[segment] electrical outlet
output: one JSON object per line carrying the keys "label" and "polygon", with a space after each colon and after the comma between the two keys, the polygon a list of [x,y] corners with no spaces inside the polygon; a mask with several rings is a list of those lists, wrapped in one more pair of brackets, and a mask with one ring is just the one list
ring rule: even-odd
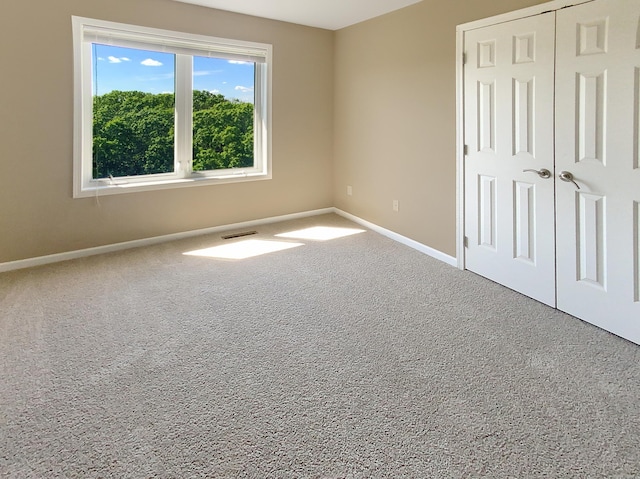
{"label": "electrical outlet", "polygon": [[348,196],[352,196],[353,192],[352,186],[350,185],[348,185],[347,188],[347,194]]}
{"label": "electrical outlet", "polygon": [[397,200],[393,200],[393,210],[394,212],[398,212],[399,210],[399,201]]}

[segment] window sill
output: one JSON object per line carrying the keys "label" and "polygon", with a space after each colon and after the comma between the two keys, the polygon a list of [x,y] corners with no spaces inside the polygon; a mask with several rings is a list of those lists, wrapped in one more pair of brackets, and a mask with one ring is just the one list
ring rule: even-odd
{"label": "window sill", "polygon": [[166,179],[154,181],[139,181],[115,180],[110,184],[97,184],[78,188],[74,193],[74,198],[82,198],[130,193],[138,192],[201,186],[206,186],[264,180],[271,180],[271,174],[259,173],[254,173],[250,174],[244,174],[230,175],[219,177],[196,177],[180,179]]}

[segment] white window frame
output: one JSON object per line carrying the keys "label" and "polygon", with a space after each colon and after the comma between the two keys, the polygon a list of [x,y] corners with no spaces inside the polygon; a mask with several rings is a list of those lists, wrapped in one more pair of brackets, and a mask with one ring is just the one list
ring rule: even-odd
{"label": "white window frame", "polygon": [[[73,198],[170,188],[271,179],[271,84],[272,46],[267,44],[225,39],[72,16],[74,59],[74,162]],[[175,95],[176,99],[175,108],[176,123],[175,136],[174,172],[107,179],[93,179],[93,84],[92,43],[145,49],[154,51],[174,53],[176,61]],[[192,81],[193,59],[195,55],[255,62],[254,111],[254,167],[199,171],[193,171],[192,145],[193,140]]]}

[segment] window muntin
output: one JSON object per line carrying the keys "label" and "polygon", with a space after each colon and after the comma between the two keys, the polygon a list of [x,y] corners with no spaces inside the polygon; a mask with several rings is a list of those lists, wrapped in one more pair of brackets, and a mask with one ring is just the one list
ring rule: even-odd
{"label": "window muntin", "polygon": [[[270,83],[271,45],[234,41],[73,17],[74,32],[76,97],[74,163],[74,193],[76,197],[197,184],[270,178]],[[117,78],[106,66],[116,66],[130,73]],[[140,75],[140,65],[155,71],[154,75]],[[114,103],[120,110],[114,113]]]}

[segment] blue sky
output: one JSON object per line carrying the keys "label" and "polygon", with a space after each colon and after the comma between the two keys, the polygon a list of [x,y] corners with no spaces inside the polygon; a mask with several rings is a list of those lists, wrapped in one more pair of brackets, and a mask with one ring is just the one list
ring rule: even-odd
{"label": "blue sky", "polygon": [[[99,95],[115,90],[131,91],[135,90],[153,93],[174,92],[174,58],[173,54],[94,44],[94,78],[93,93]],[[253,103],[254,67],[252,63],[237,62],[221,59],[194,57],[194,89],[219,93],[230,99],[238,99]]]}

